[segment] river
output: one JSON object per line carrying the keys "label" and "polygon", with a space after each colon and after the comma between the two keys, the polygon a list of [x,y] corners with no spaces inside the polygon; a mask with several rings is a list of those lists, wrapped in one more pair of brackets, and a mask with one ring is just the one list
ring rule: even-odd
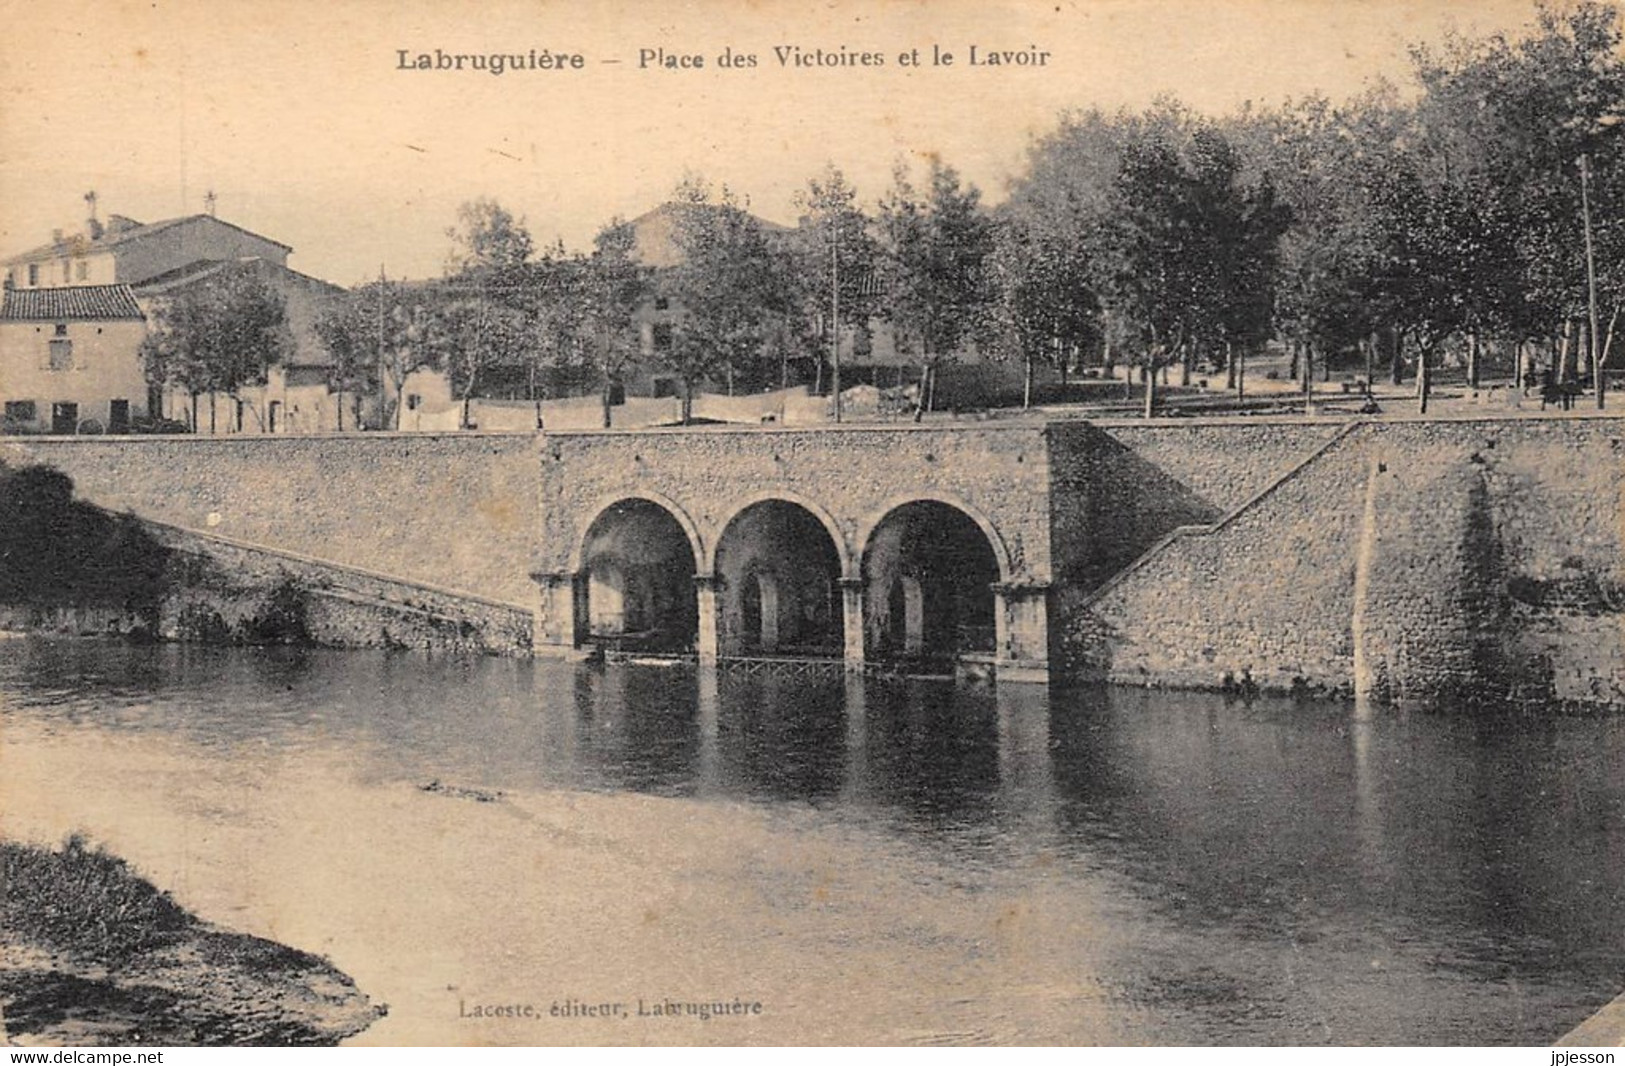
{"label": "river", "polygon": [[[325,954],[391,1011],[354,1043],[717,1043],[1544,1044],[1618,994],[1625,974],[1625,719],[1362,711],[1349,704],[1138,691],[777,675],[353,652],[134,646],[90,640],[0,640],[0,830],[42,841],[84,830],[209,920]],[[740,1001],[742,1013],[704,1019],[653,1011],[660,1004]]]}

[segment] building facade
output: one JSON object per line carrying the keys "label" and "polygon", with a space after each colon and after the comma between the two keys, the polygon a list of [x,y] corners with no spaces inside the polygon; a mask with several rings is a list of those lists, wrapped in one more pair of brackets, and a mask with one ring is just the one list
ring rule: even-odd
{"label": "building facade", "polygon": [[149,389],[138,354],[146,332],[146,320],[129,285],[111,284],[5,290],[0,305],[0,400],[3,404],[3,429],[7,432],[45,432],[68,434],[84,431],[125,432],[150,410]]}
{"label": "building facade", "polygon": [[[5,406],[4,432],[125,432],[145,416],[172,418],[204,433],[330,432],[347,427],[339,398],[328,395],[328,357],[313,326],[342,288],[287,268],[290,247],[204,213],[147,224],[114,214],[104,223],[92,216],[80,234],[55,233],[52,241],[4,261],[4,310],[0,314],[0,400]],[[232,271],[250,271],[283,300],[290,338],[289,353],[264,384],[234,396],[193,397],[183,392],[148,389],[139,350],[151,324],[169,301],[207,286]]]}

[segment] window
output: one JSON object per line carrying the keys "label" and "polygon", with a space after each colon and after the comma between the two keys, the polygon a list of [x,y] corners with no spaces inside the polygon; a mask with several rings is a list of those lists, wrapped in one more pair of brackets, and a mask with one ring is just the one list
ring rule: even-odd
{"label": "window", "polygon": [[39,264],[28,264],[28,285],[35,288],[39,283]]}
{"label": "window", "polygon": [[129,432],[130,412],[130,402],[126,399],[111,399],[109,403],[108,434],[123,434]]}
{"label": "window", "polygon": [[654,302],[654,306],[657,311],[664,311],[669,309],[669,298],[665,296],[657,296]]}
{"label": "window", "polygon": [[72,435],[77,431],[78,423],[78,404],[70,402],[53,403],[52,410],[52,433],[59,435]]}
{"label": "window", "polygon": [[65,284],[71,281],[71,262],[65,259],[62,263],[62,279]]}
{"label": "window", "polygon": [[672,327],[667,323],[656,323],[652,332],[652,348],[654,354],[662,354],[669,353],[672,348]]}
{"label": "window", "polygon": [[407,409],[416,411],[422,403],[422,398],[420,394],[408,394],[407,399]]}
{"label": "window", "polygon": [[68,336],[68,327],[66,323],[57,323],[54,327],[54,336],[60,338]]}
{"label": "window", "polygon": [[79,260],[76,264],[76,278],[80,281],[84,281],[88,279],[88,262],[84,260]]}
{"label": "window", "polygon": [[35,401],[29,400],[7,401],[4,407],[4,423],[7,428],[35,423],[37,416],[37,409]]}
{"label": "window", "polygon": [[49,342],[49,368],[53,371],[65,371],[73,369],[73,341],[66,339],[54,339]]}

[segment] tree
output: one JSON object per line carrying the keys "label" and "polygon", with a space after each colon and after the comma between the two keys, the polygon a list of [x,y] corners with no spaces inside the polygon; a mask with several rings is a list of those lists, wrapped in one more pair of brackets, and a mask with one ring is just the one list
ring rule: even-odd
{"label": "tree", "polygon": [[[1575,319],[1582,321],[1596,377],[1607,342],[1599,316],[1591,314],[1589,259],[1602,269],[1595,274],[1599,301],[1618,309],[1625,295],[1625,109],[1625,57],[1619,7],[1587,1],[1563,8],[1541,6],[1530,33],[1515,42],[1499,35],[1475,41],[1453,36],[1440,50],[1414,49],[1416,75],[1424,90],[1418,109],[1420,139],[1442,184],[1460,187],[1462,200],[1487,216],[1501,241],[1486,266],[1504,262],[1513,273],[1482,299],[1492,325],[1517,337],[1561,338],[1567,350]],[[1567,351],[1556,358],[1558,374],[1567,374]]]}
{"label": "tree", "polygon": [[1089,281],[1087,263],[1063,235],[1066,219],[1036,218],[1012,212],[997,229],[995,247],[990,259],[998,285],[997,320],[1006,344],[1018,352],[1024,363],[1023,408],[1031,406],[1035,365],[1049,360],[1058,364],[1064,374],[1072,350],[1093,345],[1100,332],[1099,303]]}
{"label": "tree", "polygon": [[522,219],[517,219],[496,201],[487,197],[480,197],[459,206],[457,224],[445,232],[454,244],[447,263],[448,276],[508,269],[521,266],[529,261],[534,251],[532,238]]}
{"label": "tree", "polygon": [[[814,385],[822,392],[824,354],[836,353],[842,323],[848,323],[856,334],[868,330],[868,320],[877,310],[875,278],[879,253],[871,220],[858,205],[856,191],[833,163],[809,181],[797,200],[804,214],[795,235],[793,280],[799,313],[787,319],[780,343],[785,361],[781,371],[781,384],[787,384],[789,352],[804,353],[814,361]],[[832,378],[832,387],[838,395],[841,382]]]}
{"label": "tree", "polygon": [[759,220],[749,214],[725,186],[716,196],[702,178],[689,178],[677,190],[674,238],[682,260],[664,275],[661,286],[674,311],[670,344],[656,351],[656,356],[683,380],[683,420],[690,420],[693,384],[716,373],[725,375],[731,392],[738,376],[759,385],[768,375],[766,355],[771,342],[782,333],[783,322],[798,310],[788,257],[775,247]]}
{"label": "tree", "polygon": [[468,427],[470,402],[491,372],[519,367],[527,361],[526,348],[531,335],[529,316],[533,306],[533,239],[523,223],[493,199],[483,197],[460,205],[457,225],[446,231],[454,243],[448,261],[448,275],[440,290],[437,311],[446,344],[445,370],[462,403],[462,425]]}
{"label": "tree", "polygon": [[572,345],[596,370],[602,401],[603,426],[610,428],[612,392],[628,365],[640,355],[641,339],[636,313],[654,291],[649,272],[635,257],[635,232],[630,224],[618,218],[607,224],[596,236],[591,256],[561,264],[561,290],[574,295],[580,315],[561,325],[561,336],[573,336]]}
{"label": "tree", "polygon": [[222,393],[242,403],[243,388],[265,385],[269,368],[281,360],[291,348],[291,337],[287,329],[284,300],[250,267],[230,267],[173,296],[156,310],[154,329],[143,342],[140,350],[149,382],[157,386],[183,388],[192,399],[194,430],[198,395]]}
{"label": "tree", "polygon": [[398,431],[401,425],[401,395],[407,378],[418,369],[446,370],[452,339],[441,314],[441,293],[432,286],[379,281],[352,290],[315,323],[316,333],[335,361],[335,371],[343,380],[372,383],[382,390],[381,414],[384,422]]}
{"label": "tree", "polygon": [[890,321],[900,344],[913,347],[921,363],[921,393],[915,420],[932,404],[934,372],[939,361],[952,356],[964,343],[986,335],[996,297],[988,262],[993,249],[993,224],[980,207],[980,191],[974,186],[963,186],[956,170],[932,156],[924,193],[914,187],[906,163],[895,167],[892,188],[881,202],[877,228],[882,255],[883,300],[881,313]]}
{"label": "tree", "polygon": [[522,276],[514,271],[510,277],[477,277],[447,285],[432,312],[438,317],[444,340],[444,368],[462,407],[462,425],[469,428],[469,408],[474,394],[491,370],[522,365],[531,336],[529,319],[522,306]]}

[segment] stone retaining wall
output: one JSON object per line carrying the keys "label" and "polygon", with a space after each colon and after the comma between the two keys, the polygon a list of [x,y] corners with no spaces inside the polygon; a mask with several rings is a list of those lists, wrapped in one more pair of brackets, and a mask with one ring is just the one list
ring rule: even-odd
{"label": "stone retaining wall", "polygon": [[1214,687],[1227,680],[1281,688],[1303,687],[1405,701],[1481,696],[1625,705],[1625,419],[1590,419],[1375,422],[1362,426],[1218,527],[1176,535],[1124,576],[1078,604],[1057,623],[1066,652],[1087,673],[1119,682]]}

